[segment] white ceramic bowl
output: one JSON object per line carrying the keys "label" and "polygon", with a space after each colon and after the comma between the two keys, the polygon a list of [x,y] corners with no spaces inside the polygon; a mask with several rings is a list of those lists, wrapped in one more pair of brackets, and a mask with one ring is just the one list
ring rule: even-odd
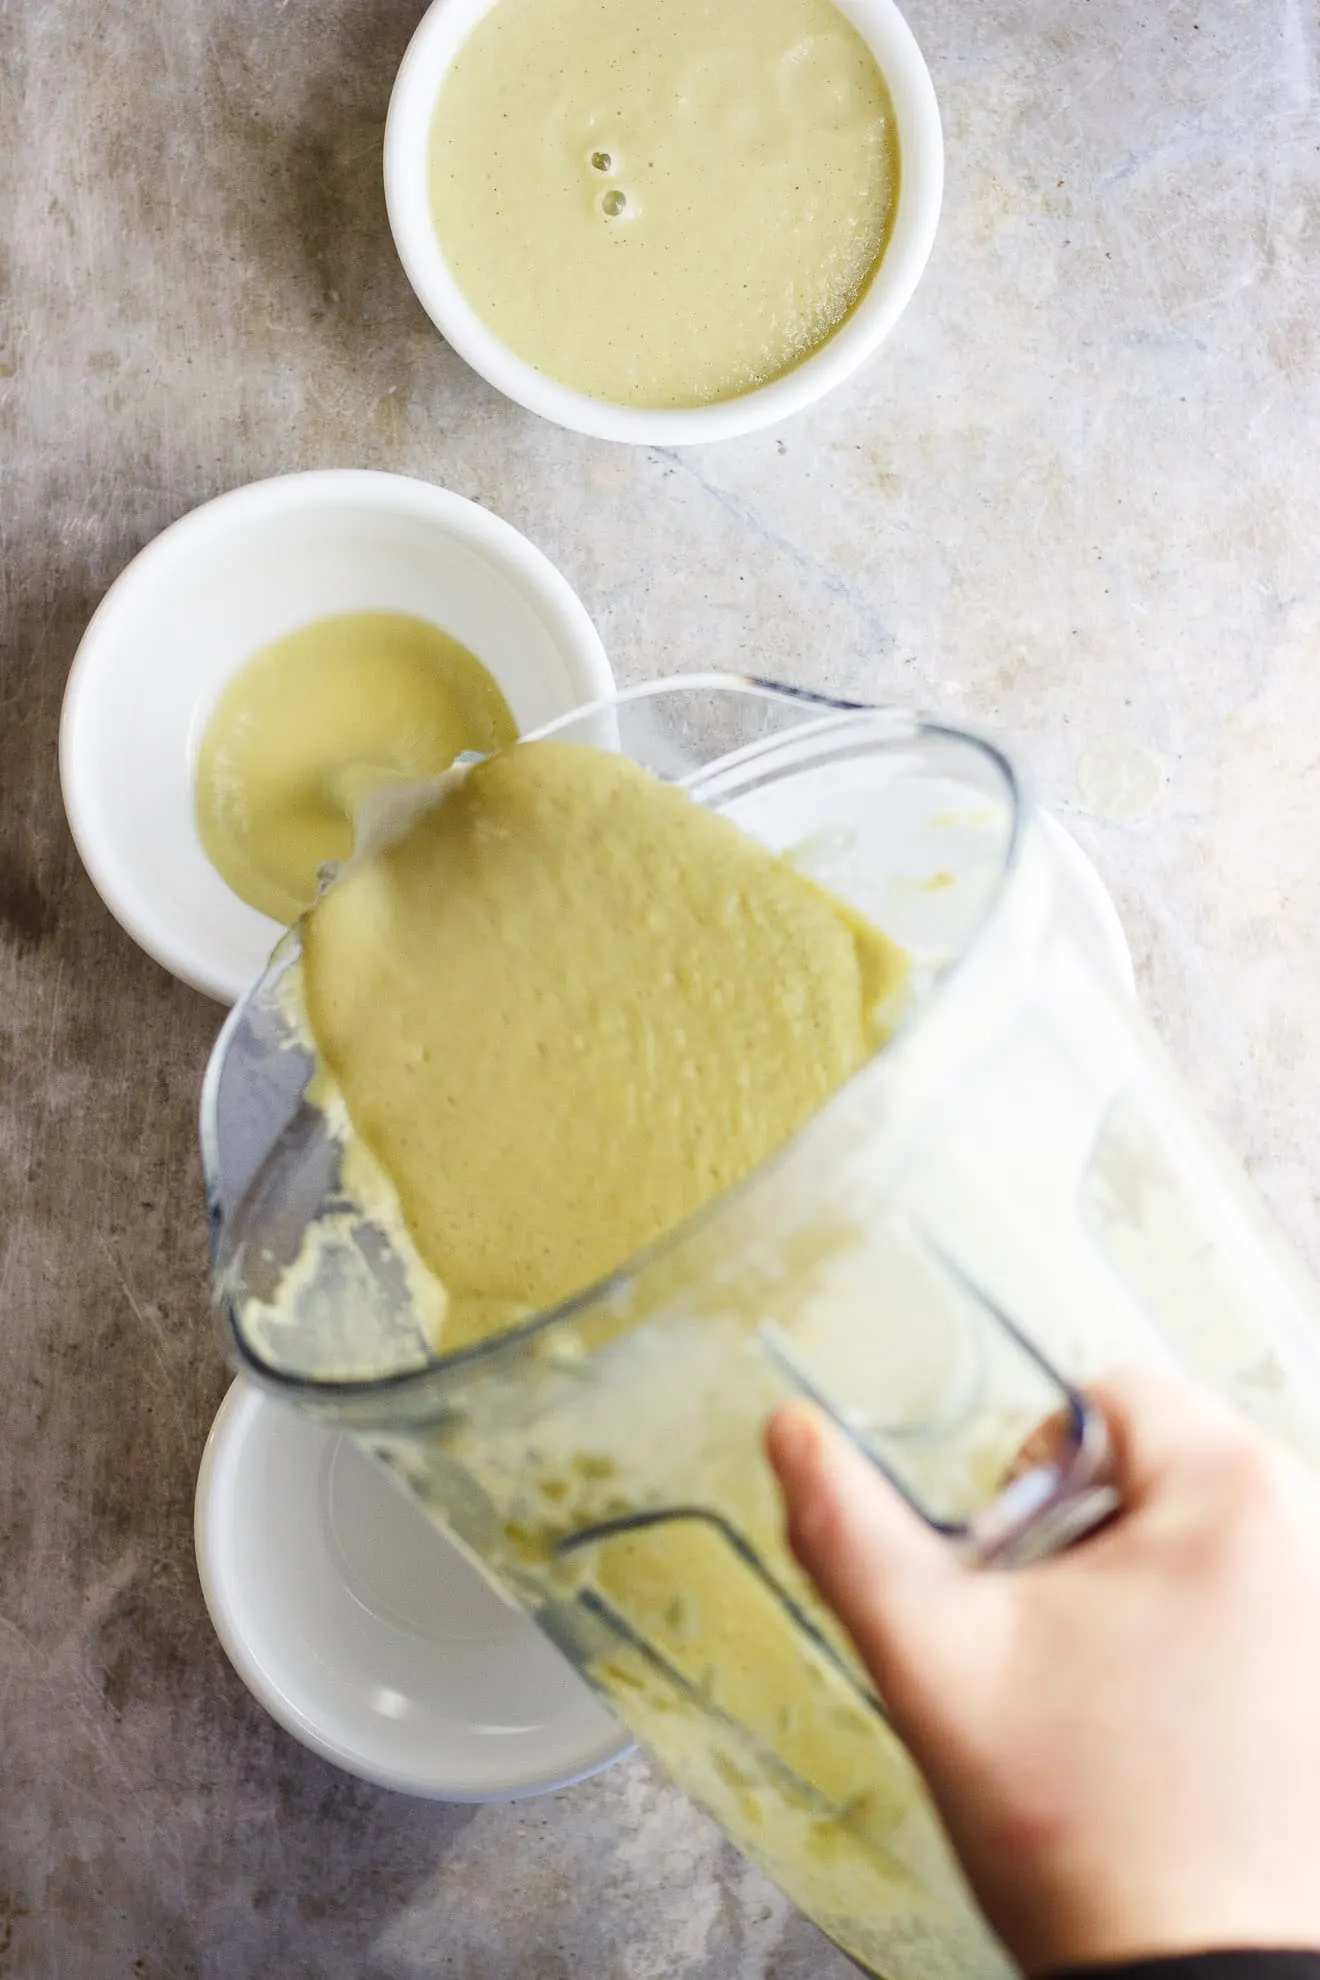
{"label": "white ceramic bowl", "polygon": [[434,111],[444,77],[467,35],[498,0],[433,0],[404,57],[392,92],[384,148],[386,202],[395,243],[412,286],[441,334],[469,364],[507,397],[554,422],[598,438],[664,447],[714,441],[750,433],[799,411],[843,381],[876,350],[912,296],[933,245],[943,192],[943,144],[938,106],[923,56],[893,0],[835,0],[872,50],[887,81],[896,119],[900,166],[900,190],[890,240],[868,290],[852,314],[824,346],[785,376],[733,399],[693,409],[647,410],[593,399],[558,383],[509,351],[474,313],[449,271],[433,225],[428,184],[428,156]]}
{"label": "white ceramic bowl", "polygon": [[631,1737],[526,1615],[513,1607],[345,1435],[281,1405],[240,1380],[233,1384],[214,1422],[200,1467],[195,1504],[195,1542],[202,1589],[220,1641],[240,1677],[278,1723],[325,1759],[380,1786],[439,1799],[474,1802],[510,1800],[572,1786],[632,1750]]}
{"label": "white ceramic bowl", "polygon": [[568,582],[518,530],[471,502],[424,482],[382,473],[336,470],[294,475],[249,485],[206,504],[171,526],[141,552],[110,588],[83,636],[69,676],[61,724],[60,765],[65,806],[78,850],[103,900],[134,940],[175,975],[220,1001],[233,1002],[262,969],[282,929],[238,899],[210,866],[196,831],[193,798],[194,765],[207,720],[225,683],[257,648],[309,622],[334,613],[376,609],[411,613],[434,623],[472,649],[502,688],[520,732],[614,691],[613,677],[598,635]]}

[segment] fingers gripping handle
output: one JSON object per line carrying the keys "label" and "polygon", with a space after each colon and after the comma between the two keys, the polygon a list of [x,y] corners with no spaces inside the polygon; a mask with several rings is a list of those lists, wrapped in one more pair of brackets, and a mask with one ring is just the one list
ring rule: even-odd
{"label": "fingers gripping handle", "polygon": [[[977,1326],[990,1331],[1001,1368],[1016,1367],[1034,1401],[1022,1427],[1031,1427],[1014,1460],[1000,1471],[996,1489],[985,1503],[960,1505],[956,1512],[937,1512],[914,1475],[903,1441],[836,1401],[816,1378],[782,1328],[768,1320],[758,1329],[763,1346],[793,1388],[816,1404],[893,1486],[922,1519],[951,1543],[970,1565],[1008,1569],[1027,1565],[1063,1550],[1109,1520],[1119,1507],[1110,1436],[1103,1416],[1050,1362],[1004,1311],[927,1232],[922,1234],[926,1248],[974,1310]],[[974,1421],[947,1432],[950,1475],[966,1465],[967,1443],[975,1435]],[[1003,1400],[998,1396],[983,1401],[986,1412]],[[930,1454],[926,1451],[924,1477],[930,1479]]]}

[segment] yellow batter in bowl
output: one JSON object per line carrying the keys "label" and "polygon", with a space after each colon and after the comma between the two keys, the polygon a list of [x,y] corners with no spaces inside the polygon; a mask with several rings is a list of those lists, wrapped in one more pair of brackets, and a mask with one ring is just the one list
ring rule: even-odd
{"label": "yellow batter in bowl", "polygon": [[375,611],[336,615],[304,627],[257,652],[226,686],[204,732],[195,777],[195,812],[203,850],[241,900],[278,921],[290,925],[315,897],[321,864],[346,860],[353,847],[358,801],[390,783],[428,778],[446,769],[462,751],[486,752],[514,741],[517,731],[504,697],[486,669],[468,649],[432,624],[409,614]]}
{"label": "yellow batter in bowl", "polygon": [[791,369],[827,341],[863,295],[889,236],[900,179],[893,113],[885,80],[866,43],[830,0],[498,0],[460,49],[439,92],[431,139],[430,200],[441,252],[470,307],[510,350],[551,378],[593,398],[640,408],[689,408],[738,397]]}

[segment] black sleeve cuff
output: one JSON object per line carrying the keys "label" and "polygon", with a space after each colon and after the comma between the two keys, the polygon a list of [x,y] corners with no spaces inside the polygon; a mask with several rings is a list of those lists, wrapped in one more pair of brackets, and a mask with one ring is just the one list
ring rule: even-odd
{"label": "black sleeve cuff", "polygon": [[1088,1969],[1075,1969],[1053,1976],[1053,1980],[1320,1980],[1320,1950],[1261,1950],[1237,1949],[1148,1959]]}

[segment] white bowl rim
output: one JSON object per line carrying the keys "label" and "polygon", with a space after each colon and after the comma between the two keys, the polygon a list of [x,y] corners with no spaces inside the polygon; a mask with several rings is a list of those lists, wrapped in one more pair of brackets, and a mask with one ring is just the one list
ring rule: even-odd
{"label": "white bowl rim", "polygon": [[887,247],[862,299],[824,345],[786,374],[740,396],[705,406],[669,410],[623,406],[589,397],[557,382],[511,352],[477,316],[448,270],[431,220],[427,165],[433,112],[445,74],[469,33],[498,0],[432,0],[406,51],[393,86],[384,140],[385,198],[392,234],[410,284],[441,335],[468,364],[506,397],[553,422],[599,439],[664,447],[719,441],[752,433],[806,408],[849,377],[879,347],[912,297],[933,246],[943,195],[944,159],[940,113],[929,71],[911,29],[893,0],[834,0],[870,47],[887,81],[897,127],[900,177],[897,205]]}
{"label": "white bowl rim", "polygon": [[94,758],[98,745],[83,712],[106,656],[125,635],[143,599],[158,583],[234,525],[293,512],[365,507],[421,520],[466,543],[523,583],[546,619],[558,629],[576,670],[583,702],[613,693],[616,684],[601,638],[580,599],[555,564],[513,525],[474,501],[419,478],[368,469],[336,468],[289,473],[245,484],[206,501],[168,525],[133,557],[105,592],[81,637],[65,686],[59,734],[59,767],[64,807],[75,846],[102,901],[134,942],[178,979],[206,995],[228,1004],[236,993],[234,985],[198,963],[191,946],[155,908],[149,882],[105,842],[92,808],[84,764]]}
{"label": "white bowl rim", "polygon": [[221,1647],[246,1688],[277,1724],[320,1757],[371,1784],[418,1798],[473,1806],[513,1802],[559,1792],[585,1782],[635,1751],[636,1741],[621,1723],[615,1743],[566,1772],[530,1779],[497,1789],[470,1790],[428,1777],[423,1766],[404,1774],[368,1761],[347,1741],[326,1730],[278,1687],[249,1642],[235,1612],[226,1565],[222,1527],[228,1492],[225,1475],[241,1459],[255,1419],[265,1411],[281,1408],[240,1376],[228,1388],[209,1431],[199,1467],[194,1500],[193,1535],[198,1576],[207,1610]]}

